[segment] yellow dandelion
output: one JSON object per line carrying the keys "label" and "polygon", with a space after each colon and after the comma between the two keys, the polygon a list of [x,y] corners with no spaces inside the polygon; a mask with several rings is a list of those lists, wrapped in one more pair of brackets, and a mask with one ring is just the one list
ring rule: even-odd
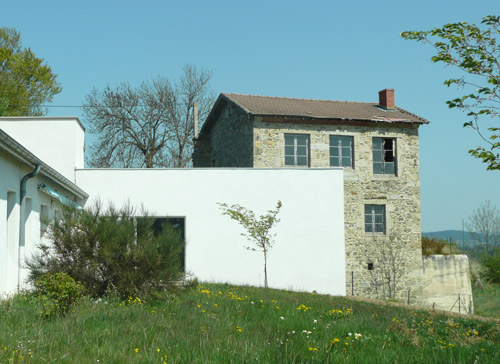
{"label": "yellow dandelion", "polygon": [[135,352],[138,353],[139,352],[139,348],[135,348]]}
{"label": "yellow dandelion", "polygon": [[157,352],[160,352],[160,348],[157,348]]}

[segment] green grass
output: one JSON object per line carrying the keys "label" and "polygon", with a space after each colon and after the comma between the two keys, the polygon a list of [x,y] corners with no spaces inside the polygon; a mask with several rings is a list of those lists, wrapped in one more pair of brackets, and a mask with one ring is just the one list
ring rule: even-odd
{"label": "green grass", "polygon": [[477,288],[473,287],[474,307],[475,313],[482,316],[500,318],[500,286],[495,284],[485,283],[484,288]]}
{"label": "green grass", "polygon": [[0,363],[256,363],[497,363],[500,356],[500,326],[495,322],[429,312],[322,295],[222,285],[205,284],[191,289],[180,290],[162,301],[150,302],[108,300],[97,302],[85,300],[76,306],[67,316],[48,320],[41,319],[41,309],[35,297],[22,294],[0,304]]}

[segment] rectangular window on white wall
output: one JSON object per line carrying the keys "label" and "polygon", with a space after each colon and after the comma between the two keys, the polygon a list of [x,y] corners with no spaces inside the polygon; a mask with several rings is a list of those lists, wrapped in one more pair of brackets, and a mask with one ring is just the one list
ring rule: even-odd
{"label": "rectangular window on white wall", "polygon": [[20,244],[21,246],[25,246],[28,239],[30,239],[31,235],[31,221],[30,217],[32,210],[32,199],[28,197],[26,197],[23,204],[24,204],[23,209],[23,220],[22,222],[23,226],[23,230],[22,228],[23,235],[20,240]]}
{"label": "rectangular window on white wall", "polygon": [[40,208],[40,237],[42,237],[46,230],[49,223],[49,206],[47,205],[42,204]]}
{"label": "rectangular window on white wall", "polygon": [[55,221],[61,221],[62,219],[62,211],[58,209],[55,209],[54,212],[54,217]]}
{"label": "rectangular window on white wall", "polygon": [[9,250],[18,245],[15,243],[16,231],[18,228],[16,222],[15,206],[16,204],[16,193],[8,190],[7,195],[7,247]]}

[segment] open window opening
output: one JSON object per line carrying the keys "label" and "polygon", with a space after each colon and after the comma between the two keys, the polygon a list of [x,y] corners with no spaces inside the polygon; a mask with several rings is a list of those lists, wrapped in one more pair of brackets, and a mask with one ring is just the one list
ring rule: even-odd
{"label": "open window opening", "polygon": [[396,175],[397,170],[396,149],[396,139],[392,138],[373,138],[373,174],[379,174]]}

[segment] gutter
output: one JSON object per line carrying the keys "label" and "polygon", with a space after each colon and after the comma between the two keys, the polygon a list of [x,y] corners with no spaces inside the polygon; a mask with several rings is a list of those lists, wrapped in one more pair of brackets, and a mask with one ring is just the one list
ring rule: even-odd
{"label": "gutter", "polygon": [[40,164],[35,164],[34,170],[23,177],[20,183],[20,197],[19,208],[20,212],[19,227],[19,233],[18,256],[18,280],[17,289],[19,293],[21,285],[21,266],[22,262],[21,251],[21,247],[25,247],[25,231],[24,213],[23,202],[25,198],[26,194],[26,189],[27,181],[32,178],[36,176],[40,172],[41,166]]}

